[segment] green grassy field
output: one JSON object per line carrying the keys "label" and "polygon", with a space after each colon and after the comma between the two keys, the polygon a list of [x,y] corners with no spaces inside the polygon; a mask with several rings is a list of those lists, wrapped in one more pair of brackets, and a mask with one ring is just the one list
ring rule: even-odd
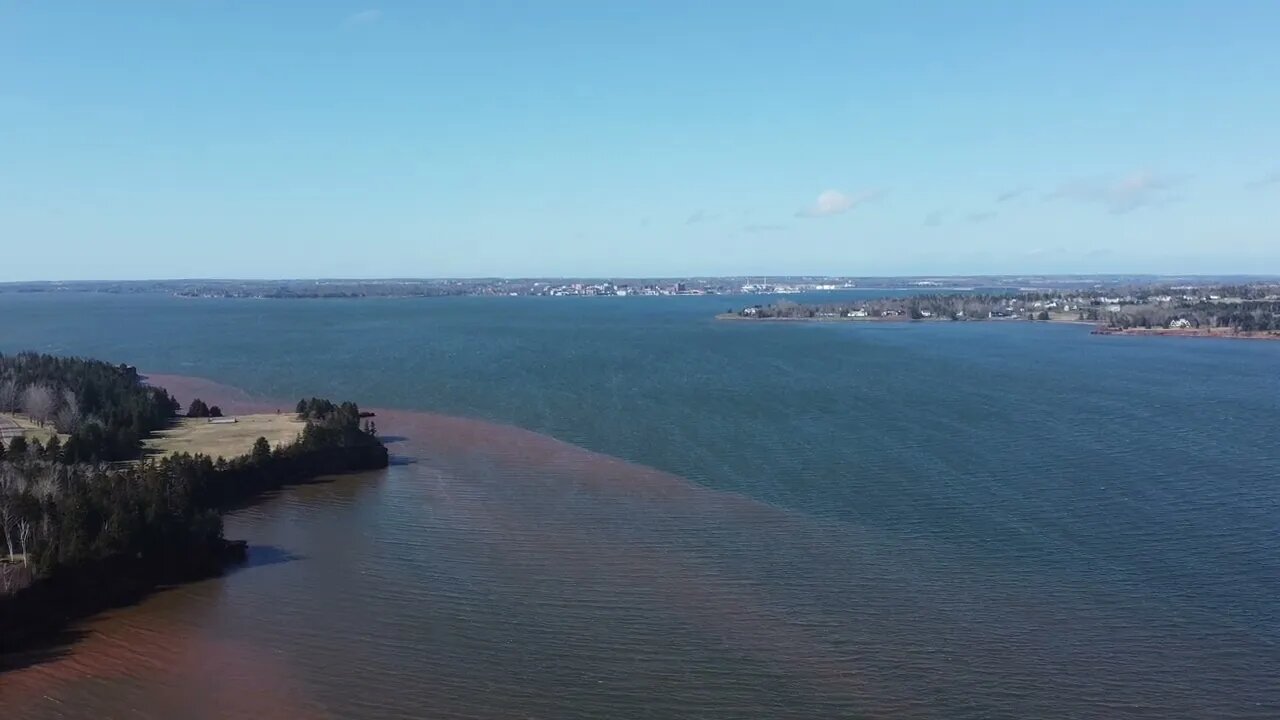
{"label": "green grassy field", "polygon": [[181,418],[170,428],[158,432],[144,441],[144,452],[153,455],[165,455],[178,452],[199,453],[215,458],[220,457],[229,458],[248,454],[258,437],[265,437],[272,447],[290,444],[298,438],[305,426],[304,422],[291,413],[281,414],[264,414],[235,416],[236,423],[212,423],[205,419]]}
{"label": "green grassy field", "polygon": [[[21,434],[30,440],[37,439],[44,444],[57,433],[51,424],[41,427],[29,418],[20,414],[0,414],[0,437],[7,443],[14,435]],[[60,440],[64,440],[69,436],[60,434]]]}

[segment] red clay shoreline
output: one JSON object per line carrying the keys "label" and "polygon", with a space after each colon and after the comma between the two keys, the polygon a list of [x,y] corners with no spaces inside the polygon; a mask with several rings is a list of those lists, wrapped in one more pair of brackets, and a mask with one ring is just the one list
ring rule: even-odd
{"label": "red clay shoreline", "polygon": [[1234,340],[1280,340],[1280,333],[1268,331],[1215,332],[1191,328],[1114,328],[1099,326],[1090,334],[1099,335],[1173,337],[1189,338]]}

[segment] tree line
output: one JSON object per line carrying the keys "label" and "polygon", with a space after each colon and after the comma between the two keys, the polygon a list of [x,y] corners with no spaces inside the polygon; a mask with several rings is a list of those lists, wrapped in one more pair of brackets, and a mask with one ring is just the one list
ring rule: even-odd
{"label": "tree line", "polygon": [[1260,300],[1228,303],[1203,301],[1192,304],[1169,307],[1155,305],[1123,306],[1118,312],[1098,307],[1082,309],[1080,315],[1081,319],[1100,323],[1112,328],[1166,328],[1177,325],[1196,329],[1215,328],[1244,332],[1280,332],[1280,302]]}
{"label": "tree line", "polygon": [[162,428],[177,414],[178,404],[165,390],[143,384],[135,368],[80,358],[68,358],[32,353],[0,356],[0,413],[24,413],[41,426],[51,426],[59,433],[69,436],[60,449],[69,461],[90,463],[129,460],[137,457],[141,450],[141,441],[148,433]]}
{"label": "tree line", "polygon": [[196,397],[188,407],[186,414],[188,418],[218,418],[224,416],[221,409],[218,405],[209,406],[202,400]]}
{"label": "tree line", "polygon": [[874,318],[897,317],[914,319],[937,318],[956,320],[982,319],[1012,311],[1021,313],[1020,307],[1030,298],[1008,295],[967,293],[963,294],[931,294],[897,298],[869,299],[851,303],[847,302],[812,304],[803,304],[785,301],[770,305],[745,308],[735,314],[746,317],[767,318],[810,318],[862,316]]}
{"label": "tree line", "polygon": [[[24,635],[53,625],[73,607],[88,607],[127,589],[138,591],[155,582],[180,580],[216,572],[238,549],[224,540],[220,511],[265,490],[324,474],[387,467],[388,455],[371,422],[361,427],[362,414],[356,404],[313,400],[307,402],[304,428],[295,442],[274,448],[260,436],[246,455],[228,458],[181,454],[123,464],[84,460],[55,437],[46,443],[17,437],[0,446],[0,538],[4,543],[0,561],[0,652]],[[84,361],[47,364],[43,367],[66,370],[65,376],[49,370],[18,377],[58,388],[83,387]],[[110,436],[119,431],[112,421],[133,424],[136,416],[105,409],[103,433]],[[98,397],[156,397],[133,373],[134,392],[99,392]],[[107,374],[103,377],[131,377],[126,369],[121,375]]]}
{"label": "tree line", "polygon": [[248,454],[229,459],[183,453],[121,467],[66,462],[36,444],[14,438],[0,463],[0,528],[10,557],[22,557],[37,579],[116,555],[160,556],[165,560],[215,552],[222,541],[218,510],[262,491],[320,474],[386,467],[387,449],[367,430],[359,428],[357,416],[338,412],[309,419],[296,443],[272,448],[265,438],[258,438]]}
{"label": "tree line", "polygon": [[1242,332],[1280,332],[1280,301],[1275,299],[1271,285],[1212,288],[1200,288],[1175,297],[1173,289],[1138,288],[1117,302],[1102,291],[1056,292],[1029,292],[1017,294],[983,294],[979,293],[925,294],[905,297],[872,299],[855,302],[804,304],[784,301],[771,305],[744,308],[734,313],[742,317],[811,319],[848,317],[969,320],[1013,317],[1031,320],[1050,320],[1050,308],[1060,312],[1069,307],[1077,320],[1096,323],[1114,328],[1160,328],[1177,327],[1229,329]]}

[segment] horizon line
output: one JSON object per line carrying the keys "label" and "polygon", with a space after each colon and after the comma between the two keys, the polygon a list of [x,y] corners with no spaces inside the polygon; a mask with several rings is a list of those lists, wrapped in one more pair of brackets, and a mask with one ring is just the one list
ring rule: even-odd
{"label": "horizon line", "polygon": [[652,275],[511,275],[435,276],[305,277],[199,277],[62,279],[0,280],[0,286],[100,284],[113,283],[166,283],[191,282],[236,283],[303,282],[345,282],[350,283],[401,282],[571,281],[602,280],[728,280],[749,279],[782,280],[799,279],[856,280],[937,279],[1009,279],[1034,278],[1038,279],[1131,278],[1221,278],[1280,279],[1280,273],[1227,272],[1223,273],[1201,272],[1179,273],[1133,272],[1042,273],[899,274],[867,275],[806,273],[779,274],[757,273],[746,274]]}

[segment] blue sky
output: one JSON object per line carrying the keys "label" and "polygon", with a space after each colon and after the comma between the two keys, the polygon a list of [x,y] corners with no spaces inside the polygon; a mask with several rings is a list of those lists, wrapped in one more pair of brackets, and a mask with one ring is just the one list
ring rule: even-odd
{"label": "blue sky", "polygon": [[1280,2],[1128,2],[621,2],[241,2],[209,0],[50,2],[0,0],[0,280],[115,278],[776,274],[941,274],[1039,272],[1280,272]]}

